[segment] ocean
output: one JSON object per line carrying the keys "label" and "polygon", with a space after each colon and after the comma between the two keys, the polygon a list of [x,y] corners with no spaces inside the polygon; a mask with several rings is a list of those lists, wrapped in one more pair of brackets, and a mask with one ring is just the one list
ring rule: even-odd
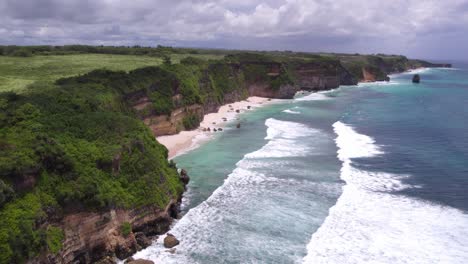
{"label": "ocean", "polygon": [[183,202],[184,216],[175,223],[171,231],[181,242],[174,253],[164,249],[161,242],[163,236],[150,247],[137,253],[134,257],[153,260],[157,263],[468,263],[468,67],[461,66],[451,69],[420,69],[421,84],[412,84],[411,79],[414,72],[392,75],[390,82],[360,84],[356,86],[344,86],[328,92],[299,94],[295,99],[283,101],[240,114],[241,129],[237,129],[233,123],[207,143],[174,159],[180,167],[186,169],[192,178]]}

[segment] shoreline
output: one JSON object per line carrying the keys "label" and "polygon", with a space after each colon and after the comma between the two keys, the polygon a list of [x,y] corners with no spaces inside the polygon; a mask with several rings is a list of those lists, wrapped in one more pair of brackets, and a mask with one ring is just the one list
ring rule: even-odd
{"label": "shoreline", "polygon": [[[223,129],[230,122],[235,120],[239,114],[250,110],[276,102],[283,99],[277,99],[255,96],[251,96],[244,100],[231,103],[225,104],[220,107],[217,112],[204,115],[203,120],[195,130],[185,130],[173,135],[165,135],[156,137],[157,141],[168,149],[168,161],[198,147],[202,144],[208,142],[218,132],[214,132],[213,129]],[[392,73],[388,74],[389,77],[399,74],[406,74],[418,73],[430,69],[430,67],[419,67],[414,69],[409,69],[405,71]],[[357,86],[364,84],[378,83],[380,81],[374,81],[370,82],[357,82]],[[206,131],[209,127],[211,131]],[[313,94],[320,91],[312,92]],[[239,109],[239,113],[235,111]],[[389,82],[381,81],[385,83]],[[338,88],[328,90],[333,90]]]}
{"label": "shoreline", "polygon": [[238,115],[244,112],[252,110],[256,108],[271,104],[280,100],[281,99],[273,99],[264,97],[252,96],[245,100],[223,105],[219,108],[217,112],[204,115],[203,119],[198,128],[188,131],[182,131],[176,134],[156,137],[157,141],[168,149],[168,160],[172,159],[177,156],[185,153],[199,146],[213,137],[217,133],[222,133],[222,131],[214,131],[214,129],[219,130],[219,129],[223,130],[226,125],[230,122],[235,121]]}

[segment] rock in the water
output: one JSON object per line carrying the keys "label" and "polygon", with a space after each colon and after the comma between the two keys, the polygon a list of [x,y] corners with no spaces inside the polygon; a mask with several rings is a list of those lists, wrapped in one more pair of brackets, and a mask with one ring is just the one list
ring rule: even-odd
{"label": "rock in the water", "polygon": [[240,113],[240,110],[238,109],[236,109],[236,113]]}
{"label": "rock in the water", "polygon": [[190,179],[188,175],[186,170],[184,169],[182,169],[180,173],[180,176],[179,177],[182,182],[183,183],[185,184],[183,185],[187,185],[189,183]]}
{"label": "rock in the water", "polygon": [[251,109],[251,106],[247,106],[247,109]]}
{"label": "rock in the water", "polygon": [[218,131],[223,131],[223,129],[222,128],[218,128]]}
{"label": "rock in the water", "polygon": [[386,78],[385,76],[385,81],[388,82],[390,81],[390,77],[388,75]]}
{"label": "rock in the water", "polygon": [[179,242],[172,234],[168,234],[164,239],[164,247],[168,248],[172,248],[178,245],[179,243]]}
{"label": "rock in the water", "polygon": [[217,129],[215,128],[212,130],[215,132],[217,132]]}
{"label": "rock in the water", "polygon": [[154,262],[149,260],[140,259],[136,259],[138,260],[134,260],[127,263],[129,264],[154,264]]}
{"label": "rock in the water", "polygon": [[242,127],[241,126],[241,124],[239,123],[235,126],[238,128]]}
{"label": "rock in the water", "polygon": [[420,78],[419,74],[415,74],[412,79],[412,82],[415,83],[419,83],[420,82]]}

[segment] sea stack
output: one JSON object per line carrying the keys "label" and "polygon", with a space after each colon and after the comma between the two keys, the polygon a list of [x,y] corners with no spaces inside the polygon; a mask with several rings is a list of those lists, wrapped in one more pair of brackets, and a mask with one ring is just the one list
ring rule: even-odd
{"label": "sea stack", "polygon": [[415,74],[412,79],[412,82],[415,83],[420,83],[420,78],[419,74]]}

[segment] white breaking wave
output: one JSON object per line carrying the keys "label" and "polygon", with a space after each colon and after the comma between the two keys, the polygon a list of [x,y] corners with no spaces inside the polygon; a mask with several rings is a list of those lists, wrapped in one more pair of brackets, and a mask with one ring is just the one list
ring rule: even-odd
{"label": "white breaking wave", "polygon": [[287,109],[281,112],[287,113],[294,114],[299,114],[302,112],[291,110],[292,109]]}
{"label": "white breaking wave", "polygon": [[[316,132],[319,141],[319,132],[299,123],[282,121],[271,118],[266,120],[267,129],[266,144],[257,151],[247,154],[237,163],[237,167],[206,201],[188,211],[186,215],[176,223],[170,231],[181,241],[173,254],[162,246],[163,235],[153,245],[137,253],[133,257],[153,260],[158,263],[271,263],[271,257],[283,256],[298,264],[304,255],[296,252],[303,250],[303,245],[297,243],[296,238],[287,237],[292,232],[291,225],[295,224],[316,222],[316,227],[326,215],[326,208],[321,209],[322,199],[329,199],[338,193],[341,183],[315,182],[298,179],[273,177],[270,172],[273,167],[291,175],[296,174],[295,168],[287,165],[285,158],[275,161],[264,158],[279,157],[284,158],[302,156],[308,150],[301,144],[302,138],[313,136]],[[312,211],[321,216],[316,219],[304,218],[305,212]],[[275,227],[273,236],[271,226]]]}
{"label": "white breaking wave", "polygon": [[297,98],[294,100],[301,101],[307,101],[324,100],[329,100],[330,98],[325,95],[331,91],[324,91],[322,92],[314,92],[306,96]]}
{"label": "white breaking wave", "polygon": [[342,194],[335,205],[330,210],[328,216],[320,228],[313,234],[310,242],[307,247],[308,253],[302,263],[437,263],[466,263],[468,259],[468,216],[461,211],[450,207],[437,205],[418,199],[387,193],[412,187],[404,184],[399,180],[404,176],[385,173],[372,173],[357,169],[352,166],[352,158],[372,157],[383,153],[372,138],[358,133],[352,128],[338,121],[333,127],[337,135],[338,157],[342,162],[341,177],[346,183]]}

